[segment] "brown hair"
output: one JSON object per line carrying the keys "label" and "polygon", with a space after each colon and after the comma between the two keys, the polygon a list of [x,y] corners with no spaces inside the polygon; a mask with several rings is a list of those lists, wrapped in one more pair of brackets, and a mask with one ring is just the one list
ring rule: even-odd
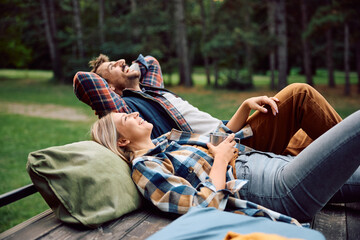
{"label": "brown hair", "polygon": [[101,64],[105,62],[109,62],[110,61],[108,56],[104,55],[105,54],[100,54],[98,57],[93,59],[94,60],[89,61],[89,66],[92,67],[91,73],[92,72],[96,73],[100,75],[97,71]]}
{"label": "brown hair", "polygon": [[112,116],[113,113],[110,113],[98,120],[94,123],[91,129],[92,140],[104,146],[109,149],[117,155],[122,159],[129,164],[130,164],[130,162],[133,157],[133,153],[127,149],[125,148],[119,147],[117,143],[118,139],[122,136],[120,134],[116,129],[116,127],[114,122]]}

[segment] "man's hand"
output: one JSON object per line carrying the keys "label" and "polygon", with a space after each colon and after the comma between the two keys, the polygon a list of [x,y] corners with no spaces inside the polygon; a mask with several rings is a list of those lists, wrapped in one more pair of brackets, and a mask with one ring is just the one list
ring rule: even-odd
{"label": "man's hand", "polygon": [[280,100],[274,97],[260,96],[258,97],[253,97],[248,99],[244,101],[244,103],[249,109],[258,110],[263,113],[267,113],[269,111],[263,106],[265,105],[269,105],[271,108],[273,114],[275,117],[278,112],[277,102]]}

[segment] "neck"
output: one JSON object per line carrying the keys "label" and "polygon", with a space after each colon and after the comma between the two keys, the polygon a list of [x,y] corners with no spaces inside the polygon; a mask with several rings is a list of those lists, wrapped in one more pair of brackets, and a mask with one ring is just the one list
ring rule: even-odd
{"label": "neck", "polygon": [[154,148],[155,146],[151,140],[152,139],[147,139],[146,141],[140,142],[135,142],[131,144],[129,145],[131,146],[129,146],[132,151],[146,150]]}
{"label": "neck", "polygon": [[126,88],[129,89],[137,91],[141,91],[140,85],[139,83],[139,79],[131,79],[133,80],[128,80],[128,83]]}

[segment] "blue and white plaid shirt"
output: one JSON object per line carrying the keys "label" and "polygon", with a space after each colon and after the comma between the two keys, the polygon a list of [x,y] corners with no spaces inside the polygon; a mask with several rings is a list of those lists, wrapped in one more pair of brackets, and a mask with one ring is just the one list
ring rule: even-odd
{"label": "blue and white plaid shirt", "polygon": [[[209,175],[213,162],[213,158],[207,148],[206,143],[210,141],[208,136],[179,131],[174,129],[172,131],[153,140],[156,147],[149,150],[139,151],[135,153],[135,158],[132,162],[132,177],[139,190],[145,198],[149,200],[162,211],[183,214],[187,212],[190,208],[195,206],[204,207],[214,207],[220,210],[229,210],[238,213],[253,216],[263,216],[268,217],[273,220],[291,223],[299,225],[297,220],[273,211],[251,202],[240,199],[239,190],[248,182],[245,180],[236,179],[233,165],[229,164],[226,174],[226,187],[217,191]],[[252,136],[251,127],[247,126],[235,134],[237,138],[243,139]],[[249,151],[247,147],[237,143],[237,148],[241,151]],[[223,125],[219,127],[218,131],[227,132],[231,131]]]}

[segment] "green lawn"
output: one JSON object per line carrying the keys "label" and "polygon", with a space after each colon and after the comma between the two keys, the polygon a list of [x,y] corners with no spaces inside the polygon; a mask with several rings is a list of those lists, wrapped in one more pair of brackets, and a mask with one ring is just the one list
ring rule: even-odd
{"label": "green lawn", "polygon": [[[44,148],[89,139],[89,130],[92,123],[96,118],[91,109],[76,98],[71,85],[56,84],[51,81],[52,75],[50,71],[12,70],[0,70],[0,194],[31,183],[25,168],[28,154],[33,151]],[[267,89],[269,77],[258,75],[254,77],[254,82],[257,87],[251,91],[241,92],[237,91],[217,90],[203,87],[205,83],[205,77],[202,69],[195,69],[194,78],[197,86],[188,90],[182,87],[171,87],[170,89],[178,94],[200,109],[222,119],[229,119],[243,100],[249,97],[266,94],[271,95],[276,93]],[[3,106],[13,102],[24,104],[53,104],[68,107],[72,107],[75,111],[89,116],[91,120],[87,121],[74,121],[58,120],[15,114],[8,111]],[[0,232],[5,230],[49,208],[38,193],[32,196],[0,209]],[[341,115],[345,117],[360,108],[360,96],[353,93],[351,97],[342,97],[342,89],[340,85],[337,89],[329,91],[322,87],[319,89]],[[315,78],[315,84],[326,84],[326,72],[319,70]],[[295,73],[290,78],[289,82],[304,81],[304,77]],[[342,84],[344,76],[342,72],[336,72],[336,82]],[[351,82],[356,83],[356,75],[352,73]],[[176,80],[175,74],[171,79],[174,84]]]}

